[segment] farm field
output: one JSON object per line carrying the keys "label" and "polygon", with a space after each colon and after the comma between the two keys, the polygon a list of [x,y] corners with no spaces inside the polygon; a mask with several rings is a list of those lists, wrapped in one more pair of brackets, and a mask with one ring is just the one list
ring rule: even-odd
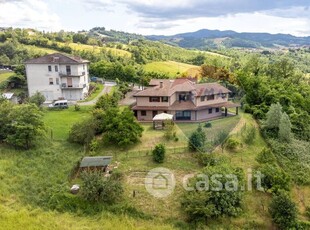
{"label": "farm field", "polygon": [[190,70],[193,71],[193,69],[198,69],[198,66],[188,64],[179,62],[171,61],[164,61],[162,62],[153,62],[149,63],[144,66],[144,70],[148,72],[159,72],[164,73],[171,77],[172,78],[180,75],[185,72],[190,71]]}
{"label": "farm field", "polygon": [[44,53],[50,54],[59,52],[59,51],[47,48],[39,47],[38,46],[26,45],[22,44],[22,46],[31,51],[43,52],[41,53],[45,54]]}
{"label": "farm field", "polygon": [[82,51],[80,50],[93,51],[99,53],[102,49],[109,51],[113,54],[117,56],[122,56],[122,57],[126,56],[130,57],[131,55],[131,53],[127,51],[119,49],[114,48],[106,47],[93,46],[84,44],[70,43],[69,46],[70,47],[74,50]]}

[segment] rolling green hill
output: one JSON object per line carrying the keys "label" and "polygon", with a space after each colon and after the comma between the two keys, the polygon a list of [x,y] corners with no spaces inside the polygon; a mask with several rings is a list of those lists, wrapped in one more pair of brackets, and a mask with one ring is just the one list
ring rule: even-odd
{"label": "rolling green hill", "polygon": [[179,76],[183,73],[194,69],[198,71],[198,66],[187,64],[179,62],[171,61],[167,61],[163,62],[153,62],[149,63],[144,66],[144,70],[148,72],[158,72],[167,74],[168,76],[173,77]]}

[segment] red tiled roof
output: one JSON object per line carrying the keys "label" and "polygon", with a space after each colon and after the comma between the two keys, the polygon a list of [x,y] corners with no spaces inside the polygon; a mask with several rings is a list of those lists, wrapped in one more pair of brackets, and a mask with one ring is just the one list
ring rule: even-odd
{"label": "red tiled roof", "polygon": [[144,90],[139,92],[134,95],[135,97],[140,96],[170,96],[174,94],[176,92],[192,92],[195,96],[210,95],[214,95],[223,93],[227,93],[231,92],[231,91],[217,83],[211,83],[197,84],[194,82],[188,79],[184,78],[180,78],[180,79],[171,80],[167,79],[153,79],[149,82],[151,87],[147,88]]}

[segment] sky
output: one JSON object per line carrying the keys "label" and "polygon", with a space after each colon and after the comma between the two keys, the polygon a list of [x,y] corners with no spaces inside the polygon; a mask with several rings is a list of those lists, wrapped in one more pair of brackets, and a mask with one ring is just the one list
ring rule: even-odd
{"label": "sky", "polygon": [[46,31],[58,31],[62,29],[69,31],[89,30],[94,27],[104,27],[109,30],[110,29],[146,35],[170,35],[187,32],[191,32],[204,29],[233,30],[239,32],[260,32],[292,34],[296,36],[310,36],[310,0],[0,0],[0,27],[8,27],[33,28]]}

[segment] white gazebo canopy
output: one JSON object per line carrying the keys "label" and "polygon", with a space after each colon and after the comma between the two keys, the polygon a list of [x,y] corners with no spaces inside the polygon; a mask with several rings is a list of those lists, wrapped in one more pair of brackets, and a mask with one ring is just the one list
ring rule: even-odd
{"label": "white gazebo canopy", "polygon": [[162,113],[161,114],[157,114],[153,119],[153,121],[160,121],[171,120],[173,119],[173,115],[172,114]]}

